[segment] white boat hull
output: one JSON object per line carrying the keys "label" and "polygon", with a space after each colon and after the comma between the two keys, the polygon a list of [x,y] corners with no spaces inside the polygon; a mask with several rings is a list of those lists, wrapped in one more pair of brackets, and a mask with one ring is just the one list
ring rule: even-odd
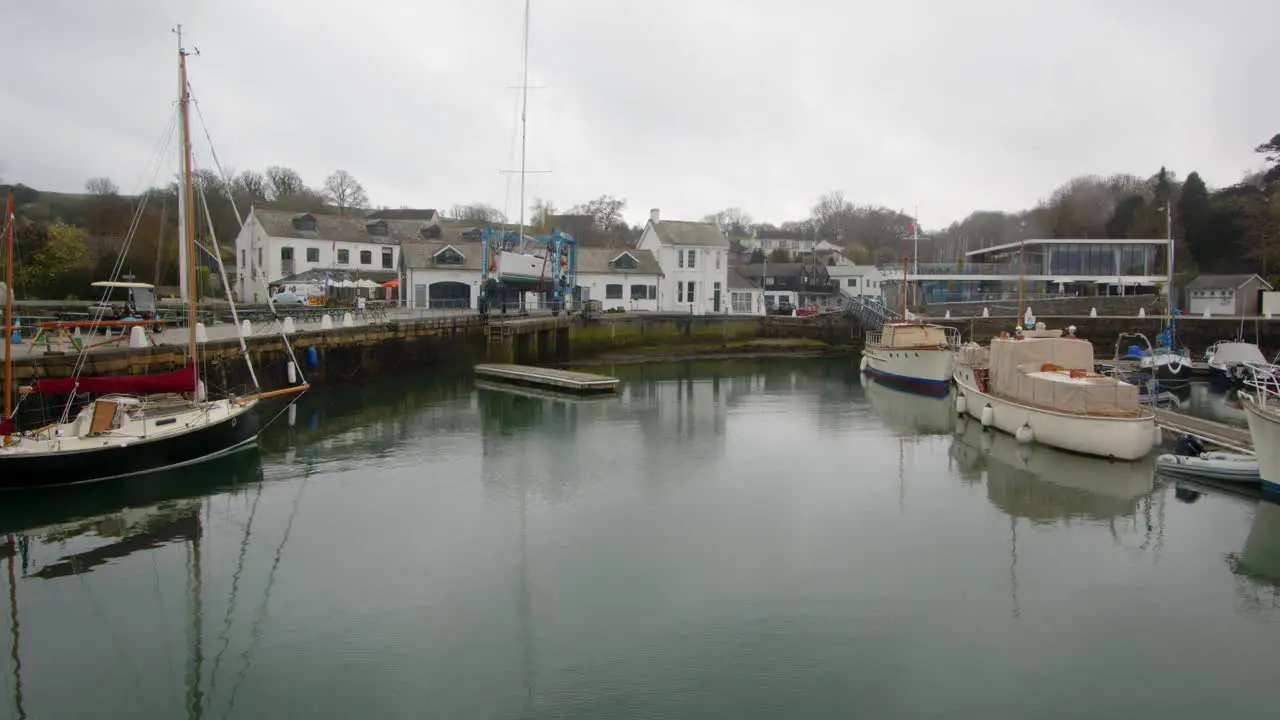
{"label": "white boat hull", "polygon": [[549,278],[554,275],[555,268],[544,257],[529,254],[506,251],[502,251],[500,255],[498,270],[500,277],[505,280],[511,280],[536,281],[545,277]]}
{"label": "white boat hull", "polygon": [[867,373],[888,385],[916,393],[939,396],[945,395],[949,392],[954,371],[954,352],[948,349],[934,348],[900,350],[868,345],[864,350]]}
{"label": "white boat hull", "polygon": [[1081,454],[1128,461],[1138,460],[1148,455],[1155,443],[1155,418],[1151,415],[1132,417],[1108,417],[1077,415],[1038,408],[1007,400],[978,390],[970,368],[960,368],[955,375],[958,396],[964,398],[965,413],[981,421],[984,408],[991,407],[991,426],[1015,437],[1024,426],[1029,429],[1034,442]]}
{"label": "white boat hull", "polygon": [[1257,458],[1264,491],[1272,493],[1280,494],[1280,416],[1271,408],[1264,409],[1259,407],[1255,398],[1242,392],[1240,397],[1245,413],[1251,437]]}

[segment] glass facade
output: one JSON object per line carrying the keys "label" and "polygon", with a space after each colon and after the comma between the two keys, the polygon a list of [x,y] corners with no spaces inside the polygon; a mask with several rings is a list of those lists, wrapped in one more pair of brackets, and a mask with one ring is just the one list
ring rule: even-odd
{"label": "glass facade", "polygon": [[1040,274],[1072,276],[1157,276],[1167,272],[1167,249],[1164,245],[1124,243],[1056,243],[1043,245],[1039,259]]}

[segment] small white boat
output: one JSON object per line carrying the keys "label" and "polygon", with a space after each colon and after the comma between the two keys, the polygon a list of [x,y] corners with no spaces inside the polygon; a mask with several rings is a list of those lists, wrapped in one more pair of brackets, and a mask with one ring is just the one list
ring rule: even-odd
{"label": "small white boat", "polygon": [[954,354],[959,344],[959,332],[951,327],[908,321],[885,324],[881,331],[867,333],[863,354],[863,370],[873,378],[898,389],[930,396],[944,396],[949,392],[954,371]]}
{"label": "small white boat", "polygon": [[1242,384],[1251,373],[1251,366],[1260,365],[1267,365],[1266,358],[1256,344],[1239,341],[1219,341],[1212,346],[1206,354],[1206,361],[1209,368],[1211,381],[1224,387]]}
{"label": "small white boat", "polygon": [[1201,478],[1230,482],[1257,483],[1261,480],[1257,457],[1249,454],[1214,451],[1188,456],[1169,453],[1160,455],[1156,460],[1157,470],[1164,474],[1178,477]]}
{"label": "small white boat", "polygon": [[957,387],[956,411],[979,419],[984,427],[991,427],[1015,436],[1021,442],[1037,442],[1081,454],[1131,461],[1146,457],[1155,443],[1156,427],[1153,411],[1141,403],[1137,387],[1118,378],[1093,373],[1094,355],[1092,343],[1072,337],[1062,337],[1062,332],[1045,330],[1042,322],[1037,329],[1023,332],[1019,337],[1002,336],[994,339],[986,349],[971,342],[960,349],[955,376]]}

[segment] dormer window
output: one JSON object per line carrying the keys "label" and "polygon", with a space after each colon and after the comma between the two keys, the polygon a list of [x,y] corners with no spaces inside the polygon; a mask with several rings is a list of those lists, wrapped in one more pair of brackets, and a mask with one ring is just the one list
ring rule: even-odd
{"label": "dormer window", "polygon": [[616,269],[633,270],[638,267],[638,263],[635,257],[629,253],[624,252],[616,257],[611,261],[611,265]]}
{"label": "dormer window", "polygon": [[460,252],[451,246],[446,246],[434,254],[433,259],[436,264],[459,265],[463,263],[464,257]]}
{"label": "dormer window", "polygon": [[385,220],[378,220],[366,224],[366,229],[370,235],[381,236],[388,236],[388,227]]}
{"label": "dormer window", "polygon": [[300,232],[317,232],[317,223],[315,217],[308,212],[303,214],[295,215],[292,220],[293,227]]}
{"label": "dormer window", "polygon": [[437,224],[433,224],[431,225],[423,225],[420,229],[420,235],[425,239],[440,239],[442,232],[441,227]]}

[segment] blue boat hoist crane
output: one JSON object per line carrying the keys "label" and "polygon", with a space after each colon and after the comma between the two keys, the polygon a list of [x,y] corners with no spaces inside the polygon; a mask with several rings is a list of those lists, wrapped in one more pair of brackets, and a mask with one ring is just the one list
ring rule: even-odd
{"label": "blue boat hoist crane", "polygon": [[523,309],[523,297],[526,292],[542,293],[553,315],[568,309],[568,301],[576,296],[577,246],[574,236],[553,228],[549,235],[530,236],[511,231],[484,230],[481,235],[483,259],[478,304],[479,311],[486,315],[495,305],[503,314],[512,303]]}

